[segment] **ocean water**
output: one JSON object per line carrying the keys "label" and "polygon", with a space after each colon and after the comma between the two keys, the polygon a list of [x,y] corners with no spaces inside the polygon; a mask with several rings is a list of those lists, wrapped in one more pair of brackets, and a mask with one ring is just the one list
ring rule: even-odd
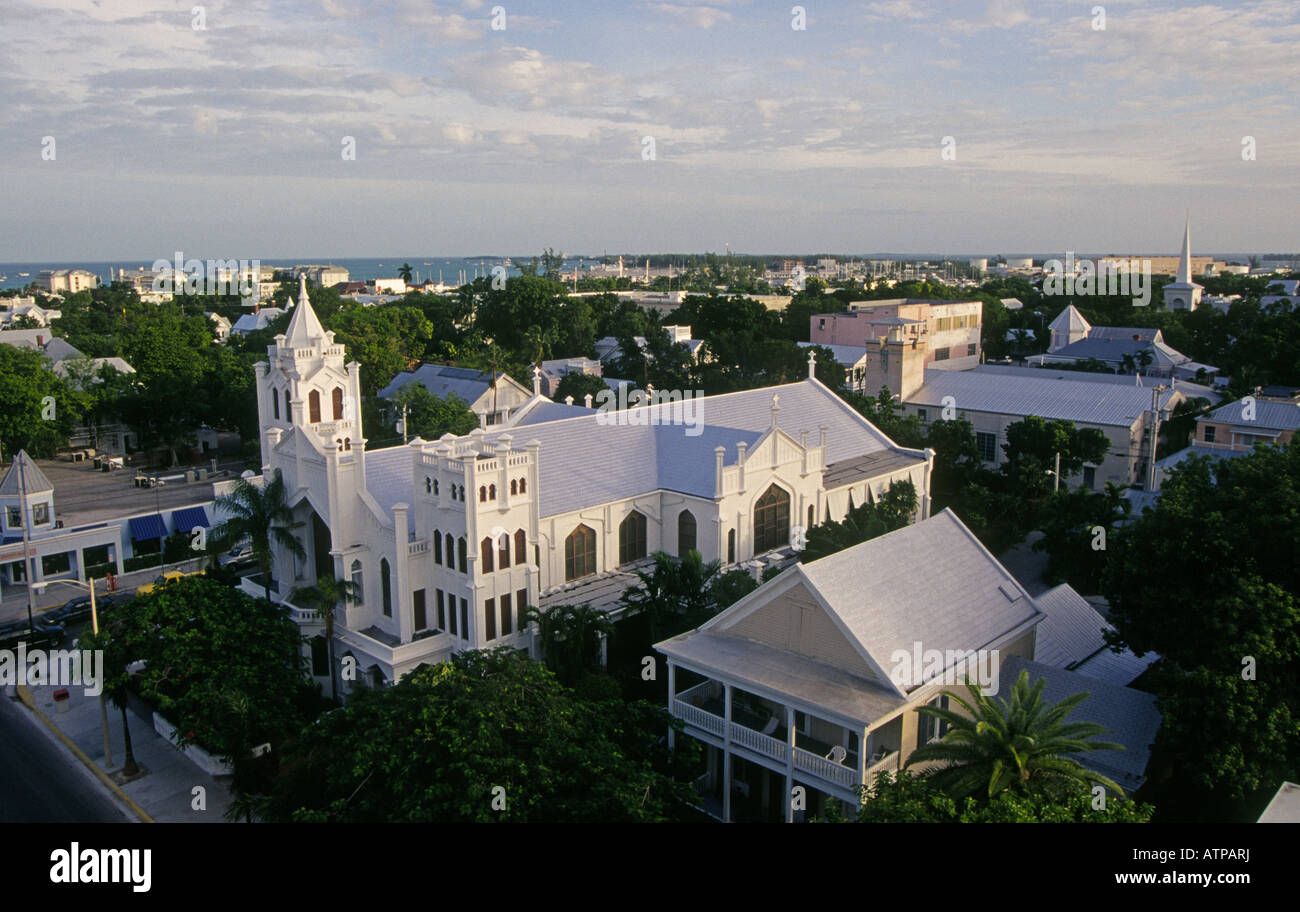
{"label": "ocean water", "polygon": [[[390,257],[351,259],[310,258],[261,260],[261,265],[288,268],[298,265],[334,265],[348,269],[350,281],[367,281],[372,279],[397,277],[401,266],[407,262],[418,280],[440,280],[450,284],[460,284],[462,270],[466,281],[472,281],[477,276],[490,276],[493,267],[501,264],[506,257],[445,258],[433,256]],[[95,273],[105,283],[118,268],[130,270],[153,266],[153,258],[127,261],[0,262],[0,289],[25,287],[44,269],[82,269]],[[512,265],[507,268],[507,275],[519,275],[518,265],[529,263],[532,254],[512,257]],[[584,267],[598,263],[595,258],[565,260],[564,268],[569,271],[576,265]]]}

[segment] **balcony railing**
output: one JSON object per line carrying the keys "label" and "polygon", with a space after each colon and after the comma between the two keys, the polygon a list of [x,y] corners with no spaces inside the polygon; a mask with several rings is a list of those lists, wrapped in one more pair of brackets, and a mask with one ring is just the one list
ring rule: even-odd
{"label": "balcony railing", "polygon": [[739,724],[732,722],[731,727],[731,738],[734,742],[779,762],[785,762],[787,745],[781,741]]}
{"label": "balcony railing", "polygon": [[855,768],[839,764],[825,758],[796,747],[794,754],[794,765],[796,769],[808,773],[846,788],[850,788],[857,784],[858,774]]}
{"label": "balcony railing", "polygon": [[678,699],[674,699],[672,711],[675,716],[696,727],[720,737],[723,735],[725,720],[696,706]]}

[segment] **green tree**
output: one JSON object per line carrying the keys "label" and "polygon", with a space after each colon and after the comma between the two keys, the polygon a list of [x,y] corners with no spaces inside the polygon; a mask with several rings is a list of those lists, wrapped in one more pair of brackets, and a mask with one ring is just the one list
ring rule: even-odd
{"label": "green tree", "polygon": [[691,794],[690,779],[699,774],[699,755],[684,738],[677,739],[681,754],[669,752],[662,732],[682,726],[660,707],[638,701],[585,699],[562,685],[548,668],[513,649],[462,652],[435,666],[421,666],[384,690],[358,692],[344,705],[303,730],[289,752],[267,808],[268,819],[347,822],[440,821],[560,822],[663,821],[681,818]]}
{"label": "green tree", "polygon": [[613,631],[613,624],[606,613],[590,606],[556,605],[544,611],[530,606],[525,613],[525,622],[537,624],[539,646],[544,662],[562,684],[572,687],[585,675],[599,672],[601,668],[602,643]]}
{"label": "green tree", "polygon": [[349,580],[338,579],[330,573],[319,576],[315,584],[311,586],[294,588],[290,594],[289,601],[302,607],[319,609],[323,619],[329,669],[330,687],[329,697],[334,700],[337,696],[336,665],[334,648],[335,611],[347,600],[356,600],[362,596],[361,588]]}
{"label": "green tree", "polygon": [[453,393],[444,399],[430,392],[422,383],[412,381],[388,399],[390,417],[394,415],[400,416],[402,407],[406,406],[407,434],[412,437],[419,436],[426,440],[435,440],[448,432],[459,437],[479,426],[478,418],[468,407],[465,402]]}
{"label": "green tree", "polygon": [[926,775],[931,782],[953,798],[961,799],[978,793],[991,797],[1009,788],[1056,781],[1089,785],[1097,783],[1120,795],[1123,791],[1111,780],[1084,767],[1067,755],[1098,750],[1123,750],[1122,745],[1091,740],[1106,730],[1096,723],[1063,721],[1089,694],[1077,693],[1050,707],[1042,702],[1043,678],[1030,685],[1028,670],[1022,670],[1012,690],[1010,701],[1000,698],[995,702],[976,684],[968,681],[969,701],[954,693],[947,694],[965,713],[935,706],[919,706],[918,711],[948,724],[949,730],[940,741],[922,745],[909,756],[906,768],[933,761],[944,765]]}
{"label": "green tree", "polygon": [[1211,793],[1233,802],[1213,811],[1246,819],[1252,802],[1261,802],[1300,767],[1300,583],[1300,564],[1295,559],[1295,542],[1300,539],[1300,447],[1262,445],[1243,457],[1216,461],[1195,456],[1180,464],[1163,484],[1156,505],[1124,527],[1109,545],[1102,590],[1110,605],[1108,618],[1117,630],[1111,639],[1141,654],[1156,652],[1163,658],[1150,670],[1143,686],[1159,696],[1164,720],[1152,758],[1165,757],[1168,799],[1156,802],[1163,808],[1181,806],[1194,813],[1191,796]]}
{"label": "green tree", "polygon": [[701,624],[720,609],[709,590],[720,571],[720,561],[704,562],[698,551],[691,551],[681,560],[659,550],[652,555],[653,565],[648,569],[635,571],[640,583],[624,591],[620,604],[634,612],[643,612],[648,616],[651,640],[655,642]]}
{"label": "green tree", "polygon": [[410,284],[413,282],[413,270],[409,263],[403,263],[399,270],[399,277],[402,278],[405,283]]}
{"label": "green tree", "polygon": [[909,481],[892,482],[881,500],[851,507],[844,520],[824,522],[808,531],[805,546],[799,555],[800,563],[808,563],[908,525],[917,508],[917,498],[914,485]]}
{"label": "green tree", "polygon": [[593,398],[603,391],[608,391],[609,387],[601,377],[575,373],[570,373],[561,378],[552,400],[563,403],[568,396],[572,396],[575,405],[583,405],[586,394],[591,394]]}
{"label": "green tree", "polygon": [[901,774],[896,777],[887,772],[878,773],[873,785],[864,788],[864,803],[853,821],[860,823],[1144,823],[1150,821],[1154,809],[1147,805],[1109,795],[1103,807],[1097,808],[1089,790],[1059,786],[1019,790],[1007,789],[988,799],[972,795],[960,800],[953,799],[926,777]]}
{"label": "green tree", "polygon": [[1095,492],[1082,488],[1064,489],[1050,496],[1043,504],[1038,525],[1044,536],[1031,547],[1048,554],[1048,564],[1043,576],[1050,583],[1067,582],[1079,592],[1094,593],[1099,592],[1110,540],[1116,535],[1119,524],[1126,520],[1131,510],[1131,502],[1123,496],[1123,488],[1108,481],[1104,492]]}
{"label": "green tree", "polygon": [[0,439],[6,457],[23,448],[35,456],[53,456],[58,448],[66,443],[68,434],[76,423],[79,411],[73,391],[53,373],[43,353],[8,345],[0,345],[0,401],[4,404],[0,411]]}
{"label": "green tree", "polygon": [[1007,426],[1006,443],[1002,445],[1008,461],[1001,467],[1005,477],[1030,499],[1044,497],[1054,485],[1049,476],[1054,470],[1056,455],[1060,455],[1061,481],[1082,471],[1085,464],[1099,465],[1108,454],[1110,442],[1103,432],[1094,428],[1076,428],[1072,421],[1057,419],[1048,421],[1038,416],[1030,416]]}
{"label": "green tree", "polygon": [[226,548],[247,539],[254,561],[261,572],[267,601],[271,601],[271,573],[274,547],[282,548],[299,558],[305,557],[305,549],[291,530],[296,525],[292,511],[287,502],[287,490],[282,476],[277,470],[270,480],[258,486],[243,478],[237,480],[232,491],[215,499],[215,509],[219,514],[223,513],[228,517],[211,531],[214,538]]}
{"label": "green tree", "polygon": [[176,727],[180,745],[193,743],[233,763],[236,790],[253,792],[270,784],[256,776],[251,747],[270,742],[274,753],[308,719],[309,694],[298,626],[278,606],[251,598],[215,579],[192,576],[163,584],[113,611],[109,636],[114,668],[124,670],[124,661],[144,663],[134,676],[133,687]]}

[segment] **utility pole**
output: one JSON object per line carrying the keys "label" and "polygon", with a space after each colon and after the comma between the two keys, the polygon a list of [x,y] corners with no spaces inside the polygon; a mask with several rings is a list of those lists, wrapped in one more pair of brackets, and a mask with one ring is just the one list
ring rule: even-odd
{"label": "utility pole", "polygon": [[[111,768],[112,764],[111,755],[111,750],[107,718],[106,704],[107,696],[101,692],[100,706],[101,724],[103,736],[106,768]],[[87,579],[92,617],[92,630],[95,635],[99,635],[99,624],[98,620],[94,578]]]}
{"label": "utility pole", "polygon": [[407,404],[402,404],[402,436],[404,446],[407,442]]}
{"label": "utility pole", "polygon": [[24,575],[27,593],[27,614],[30,631],[34,626],[33,615],[33,605],[34,595],[32,587],[33,563],[29,554],[30,546],[28,523],[28,506],[25,484],[25,451],[20,449],[15,453],[15,459],[18,463],[20,496],[20,508],[22,515],[22,531]]}
{"label": "utility pole", "polygon": [[1153,491],[1155,487],[1155,466],[1159,424],[1159,403],[1160,393],[1167,388],[1163,385],[1159,385],[1152,389],[1152,401],[1150,431],[1148,471],[1146,490]]}
{"label": "utility pole", "polygon": [[1054,484],[1054,494],[1059,492],[1060,478],[1060,452],[1058,451],[1055,455]]}

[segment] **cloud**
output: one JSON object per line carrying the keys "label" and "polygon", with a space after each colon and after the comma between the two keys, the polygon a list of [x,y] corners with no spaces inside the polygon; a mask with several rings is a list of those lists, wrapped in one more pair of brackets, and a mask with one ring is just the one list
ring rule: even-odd
{"label": "cloud", "polygon": [[730,13],[715,7],[699,5],[688,6],[664,3],[651,3],[649,8],[670,18],[676,24],[707,29],[719,22],[731,21],[732,17]]}

